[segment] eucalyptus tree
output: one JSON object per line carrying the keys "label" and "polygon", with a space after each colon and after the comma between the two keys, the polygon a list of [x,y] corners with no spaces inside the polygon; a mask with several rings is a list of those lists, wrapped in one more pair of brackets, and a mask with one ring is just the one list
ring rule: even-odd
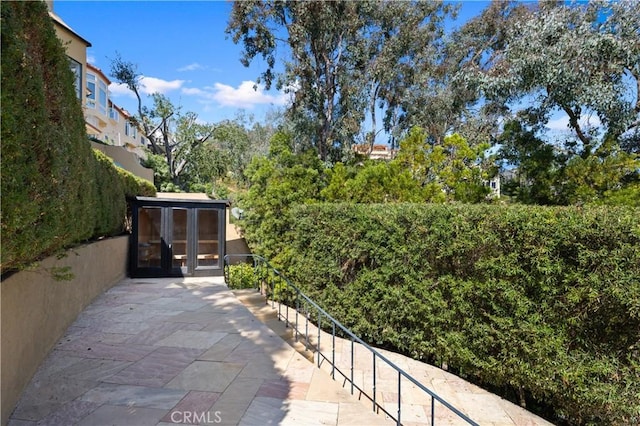
{"label": "eucalyptus tree", "polygon": [[[241,61],[246,67],[259,54],[267,61],[267,67],[258,80],[269,89],[274,81],[279,89],[295,90],[295,97],[290,111],[299,119],[308,115],[316,122],[312,136],[321,158],[327,159],[330,144],[335,140],[337,110],[341,92],[340,81],[349,69],[347,65],[347,47],[356,35],[358,3],[332,2],[303,2],[248,1],[234,3],[227,31],[236,43],[242,40],[244,51]],[[285,64],[285,73],[277,77],[274,71],[276,64],[276,50],[279,45],[288,47],[291,57]]]}
{"label": "eucalyptus tree", "polygon": [[[390,110],[386,120],[388,129],[392,129],[394,112],[400,108],[398,93],[414,85],[404,84],[405,79],[413,81],[417,64],[432,62],[433,50],[430,45],[440,37],[444,13],[449,10],[439,2],[337,1],[333,2],[257,1],[235,2],[227,30],[236,43],[242,43],[244,49],[241,61],[247,65],[260,55],[268,64],[258,80],[269,88],[275,82],[277,88],[290,90],[293,100],[288,112],[290,117],[309,134],[312,145],[316,147],[322,160],[331,159],[332,153],[350,144],[361,131],[366,112],[376,126],[376,101]],[[276,51],[280,55],[286,52],[282,73],[276,73]],[[424,65],[419,72],[431,69],[429,65]],[[372,141],[375,136],[369,135],[367,140]]]}
{"label": "eucalyptus tree", "polygon": [[[389,135],[393,145],[408,128],[406,117],[417,110],[413,108],[409,98],[412,93],[426,94],[428,90],[427,84],[437,73],[437,58],[442,46],[444,18],[455,9],[437,1],[427,2],[381,2],[368,3],[368,8],[363,14],[364,25],[361,37],[351,49],[357,50],[363,62],[361,72],[355,75],[361,82],[355,85],[363,91],[360,97],[366,109],[366,113],[370,128],[364,138],[372,147],[379,132],[384,129]],[[383,127],[379,128],[377,116],[383,114]]]}
{"label": "eucalyptus tree", "polygon": [[482,87],[477,76],[491,72],[499,63],[502,57],[502,52],[508,43],[507,34],[510,26],[530,11],[525,4],[513,1],[493,1],[482,13],[466,22],[462,27],[449,35],[440,53],[438,73],[440,83],[433,86],[438,95],[416,103],[422,105],[423,114],[418,117],[427,123],[433,122],[444,132],[454,131],[465,137],[472,146],[494,140],[500,132],[500,125],[504,117],[509,115],[508,109],[505,105],[483,98]]}
{"label": "eucalyptus tree", "polygon": [[[607,139],[619,140],[623,135],[637,134],[640,123],[640,9],[634,0],[594,1],[584,4],[541,3],[541,7],[533,8],[520,7],[503,31],[496,31],[492,37],[503,41],[494,48],[483,67],[477,67],[475,77],[468,80],[477,83],[488,100],[513,108],[524,122],[534,127],[544,126],[554,112],[562,111],[568,118],[568,126],[581,146],[583,156],[589,156],[598,144]],[[480,50],[479,58],[487,57],[487,50]],[[586,124],[590,116],[595,126]]]}
{"label": "eucalyptus tree", "polygon": [[[588,3],[542,2],[535,4],[495,1],[478,17],[470,21],[453,34],[447,48],[448,58],[456,64],[457,72],[451,74],[454,88],[463,88],[476,96],[480,110],[475,122],[484,129],[491,129],[490,136],[492,141],[501,145],[499,157],[518,168],[519,180],[512,183],[517,199],[523,202],[549,204],[578,204],[594,202],[608,194],[622,200],[617,194],[638,187],[638,159],[633,155],[639,151],[640,128],[640,10],[633,1],[625,0],[614,2],[597,0]],[[566,117],[571,134],[552,147],[545,129],[551,118],[558,115]],[[473,121],[463,121],[459,131],[464,135],[470,134],[464,129]]]}

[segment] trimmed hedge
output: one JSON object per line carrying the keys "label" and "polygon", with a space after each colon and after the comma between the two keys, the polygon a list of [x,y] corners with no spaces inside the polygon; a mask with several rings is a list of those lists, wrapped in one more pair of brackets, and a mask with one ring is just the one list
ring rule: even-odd
{"label": "trimmed hedge", "polygon": [[296,206],[291,213],[291,231],[281,240],[290,242],[280,258],[289,276],[339,320],[372,343],[448,368],[460,375],[501,393],[558,422],[573,424],[637,424],[640,420],[640,210],[631,208],[554,208],[521,206],[451,205],[362,205],[326,204]]}
{"label": "trimmed hedge", "polygon": [[63,248],[90,239],[122,232],[125,214],[125,195],[154,194],[149,185],[119,171],[104,156],[93,153],[86,135],[83,113],[75,92],[73,77],[65,51],[55,33],[45,2],[1,2],[2,23],[1,94],[2,183],[1,217],[2,243],[1,266],[2,273],[23,268],[38,259],[52,254]]}
{"label": "trimmed hedge", "polygon": [[95,175],[94,184],[97,192],[95,201],[96,205],[94,231],[92,236],[96,237],[119,234],[124,230],[124,219],[126,215],[126,197],[133,197],[137,195],[155,196],[155,186],[150,182],[138,177],[127,171],[116,166],[111,158],[94,148],[93,153],[95,157]]}

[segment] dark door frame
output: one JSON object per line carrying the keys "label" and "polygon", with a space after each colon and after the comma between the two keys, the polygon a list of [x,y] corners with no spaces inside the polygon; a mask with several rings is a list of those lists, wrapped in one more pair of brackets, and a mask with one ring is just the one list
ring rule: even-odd
{"label": "dark door frame", "polygon": [[[221,276],[223,272],[223,260],[226,250],[225,244],[226,238],[226,216],[229,203],[227,200],[193,200],[162,198],[138,197],[129,200],[132,216],[132,230],[130,238],[129,261],[129,273],[131,277],[159,277],[194,276]],[[160,227],[161,247],[161,259],[160,267],[143,267],[138,265],[138,238],[139,208],[156,207],[161,209],[161,223]],[[198,250],[198,217],[197,213],[199,209],[212,209],[218,211],[218,239],[217,243],[218,251],[218,265],[214,267],[198,267],[195,254]],[[174,268],[172,251],[173,241],[173,224],[172,217],[174,208],[183,208],[187,210],[186,262],[182,268]]]}

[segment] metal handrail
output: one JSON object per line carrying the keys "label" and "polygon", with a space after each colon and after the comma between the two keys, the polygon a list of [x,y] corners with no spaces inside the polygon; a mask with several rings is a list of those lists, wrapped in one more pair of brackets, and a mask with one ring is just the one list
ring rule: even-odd
{"label": "metal handrail", "polygon": [[[331,364],[331,376],[335,381],[335,371],[339,374],[351,383],[351,395],[355,388],[373,402],[373,412],[382,411],[394,420],[397,425],[401,425],[401,381],[403,377],[431,397],[431,425],[435,425],[435,400],[441,404],[461,419],[471,425],[480,426],[448,402],[426,387],[390,360],[357,336],[328,313],[291,283],[282,273],[275,268],[262,256],[251,254],[226,254],[224,258],[224,273],[225,283],[230,284],[230,259],[235,257],[239,258],[252,259],[254,269],[260,269],[265,265],[267,274],[270,271],[295,292],[295,326],[289,319],[289,310],[291,302],[285,304],[286,313],[282,314],[282,302],[278,299],[278,319],[284,318],[287,327],[294,325],[296,342],[298,338],[298,334],[302,335],[298,328],[298,316],[301,312],[300,298],[303,302],[302,313],[306,320],[305,325],[305,350],[309,350],[311,344],[308,329],[310,314],[309,305],[316,313],[318,333],[316,347],[318,368],[321,366],[321,358]],[[392,414],[382,405],[377,401],[377,388],[376,377],[377,359],[383,362],[397,372],[398,381],[397,398],[398,407],[396,417]],[[372,397],[354,382],[354,346],[356,342],[369,351],[372,355],[373,362]],[[335,348],[336,326],[345,335],[349,337],[351,342],[351,361],[349,377],[337,367],[335,361]],[[322,353],[320,344],[323,316],[330,321],[332,344],[332,354],[330,359]],[[275,297],[281,300],[280,290],[263,275],[259,275],[256,284],[256,288],[263,292],[265,283],[269,286],[270,294],[265,294],[269,304],[269,295],[275,296],[271,299],[271,305],[275,308]]]}

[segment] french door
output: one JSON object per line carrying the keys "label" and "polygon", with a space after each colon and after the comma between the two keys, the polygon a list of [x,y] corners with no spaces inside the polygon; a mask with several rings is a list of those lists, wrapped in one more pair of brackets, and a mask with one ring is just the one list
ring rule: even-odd
{"label": "french door", "polygon": [[132,249],[132,276],[167,276],[218,275],[222,270],[222,259],[224,255],[224,236],[225,210],[218,208],[179,206],[137,206],[134,212],[134,231]]}

